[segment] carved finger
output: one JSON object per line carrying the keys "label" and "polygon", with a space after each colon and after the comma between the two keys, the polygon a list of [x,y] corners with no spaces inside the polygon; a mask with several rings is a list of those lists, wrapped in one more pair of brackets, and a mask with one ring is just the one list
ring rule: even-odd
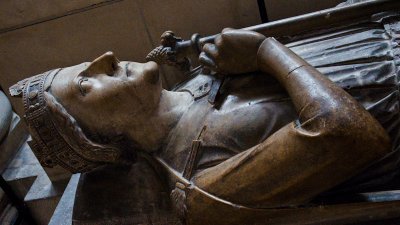
{"label": "carved finger", "polygon": [[217,67],[216,64],[213,59],[210,58],[205,52],[201,52],[199,56],[199,62],[206,67],[207,67],[213,70],[216,70]]}
{"label": "carved finger", "polygon": [[214,42],[216,46],[221,46],[222,44],[222,36],[223,35],[219,34],[215,37]]}
{"label": "carved finger", "polygon": [[229,28],[225,28],[222,33],[218,34],[215,38],[214,41],[215,45],[219,47],[225,44],[230,42],[231,41],[229,37],[232,36],[232,33],[235,34],[234,32],[238,31],[237,30]]}
{"label": "carved finger", "polygon": [[203,50],[206,54],[210,56],[214,59],[217,58],[218,54],[218,50],[216,46],[213,44],[208,43],[203,46]]}

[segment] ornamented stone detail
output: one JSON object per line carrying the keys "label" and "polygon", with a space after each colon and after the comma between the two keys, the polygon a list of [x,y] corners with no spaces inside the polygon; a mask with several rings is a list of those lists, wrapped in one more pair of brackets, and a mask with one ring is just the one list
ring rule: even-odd
{"label": "ornamented stone detail", "polygon": [[[109,148],[90,142],[87,138],[82,136],[82,132],[75,131],[80,128],[74,125],[73,122],[66,118],[67,112],[57,107],[56,101],[51,95],[46,93],[45,83],[47,79],[53,79],[61,69],[57,69],[23,80],[10,88],[10,94],[13,96],[22,96],[25,110],[25,119],[32,138],[28,143],[41,164],[45,167],[52,167],[59,165],[73,173],[89,171],[105,163],[114,162],[119,158],[119,151],[113,148]],[[67,127],[61,133],[57,127]]]}

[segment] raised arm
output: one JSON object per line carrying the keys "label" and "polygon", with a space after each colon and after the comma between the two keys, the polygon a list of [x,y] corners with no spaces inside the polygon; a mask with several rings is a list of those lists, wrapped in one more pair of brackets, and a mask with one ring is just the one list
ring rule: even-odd
{"label": "raised arm", "polygon": [[[357,174],[373,162],[388,153],[391,149],[388,135],[380,125],[365,109],[343,90],[290,50],[272,38],[265,39],[256,34],[239,31],[226,31],[214,46],[206,46],[206,52],[203,56],[212,59],[216,69],[221,68],[224,72],[229,72],[229,66],[222,64],[223,57],[230,57],[231,61],[251,63],[251,69],[258,69],[276,78],[288,92],[298,113],[298,120],[285,126],[271,136],[262,143],[212,168],[207,169],[196,176],[194,180],[195,184],[215,195],[238,204],[242,204],[255,207],[272,207],[304,204],[313,197]],[[240,57],[245,58],[244,52],[234,53],[233,49],[228,55],[224,49],[228,46],[232,49],[233,44],[239,38],[245,46],[253,39],[252,44],[256,45],[258,49],[245,48],[249,58],[255,58],[256,62],[239,61]],[[237,62],[235,67],[241,69],[246,67],[240,67]],[[240,71],[245,73],[247,68]],[[210,55],[209,49],[213,50]]]}

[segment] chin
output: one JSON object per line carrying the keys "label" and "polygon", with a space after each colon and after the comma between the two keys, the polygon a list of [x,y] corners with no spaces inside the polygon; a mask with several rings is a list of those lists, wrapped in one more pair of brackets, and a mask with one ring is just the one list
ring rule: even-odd
{"label": "chin", "polygon": [[160,82],[160,79],[159,68],[158,64],[152,61],[150,61],[144,64],[144,79],[148,82],[152,84],[156,84]]}

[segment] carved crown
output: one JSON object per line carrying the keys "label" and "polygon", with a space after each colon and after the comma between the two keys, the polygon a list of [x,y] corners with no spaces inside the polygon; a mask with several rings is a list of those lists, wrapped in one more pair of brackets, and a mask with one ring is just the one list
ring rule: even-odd
{"label": "carved crown", "polygon": [[25,79],[9,88],[11,96],[18,96],[23,98],[25,113],[24,118],[28,126],[32,139],[28,143],[43,167],[52,167],[59,165],[74,173],[81,172],[86,172],[107,163],[116,162],[120,155],[120,151],[118,149],[94,143],[87,138],[79,127],[76,122],[56,100],[52,95],[47,92],[50,87],[51,82],[61,69],[57,69]]}

